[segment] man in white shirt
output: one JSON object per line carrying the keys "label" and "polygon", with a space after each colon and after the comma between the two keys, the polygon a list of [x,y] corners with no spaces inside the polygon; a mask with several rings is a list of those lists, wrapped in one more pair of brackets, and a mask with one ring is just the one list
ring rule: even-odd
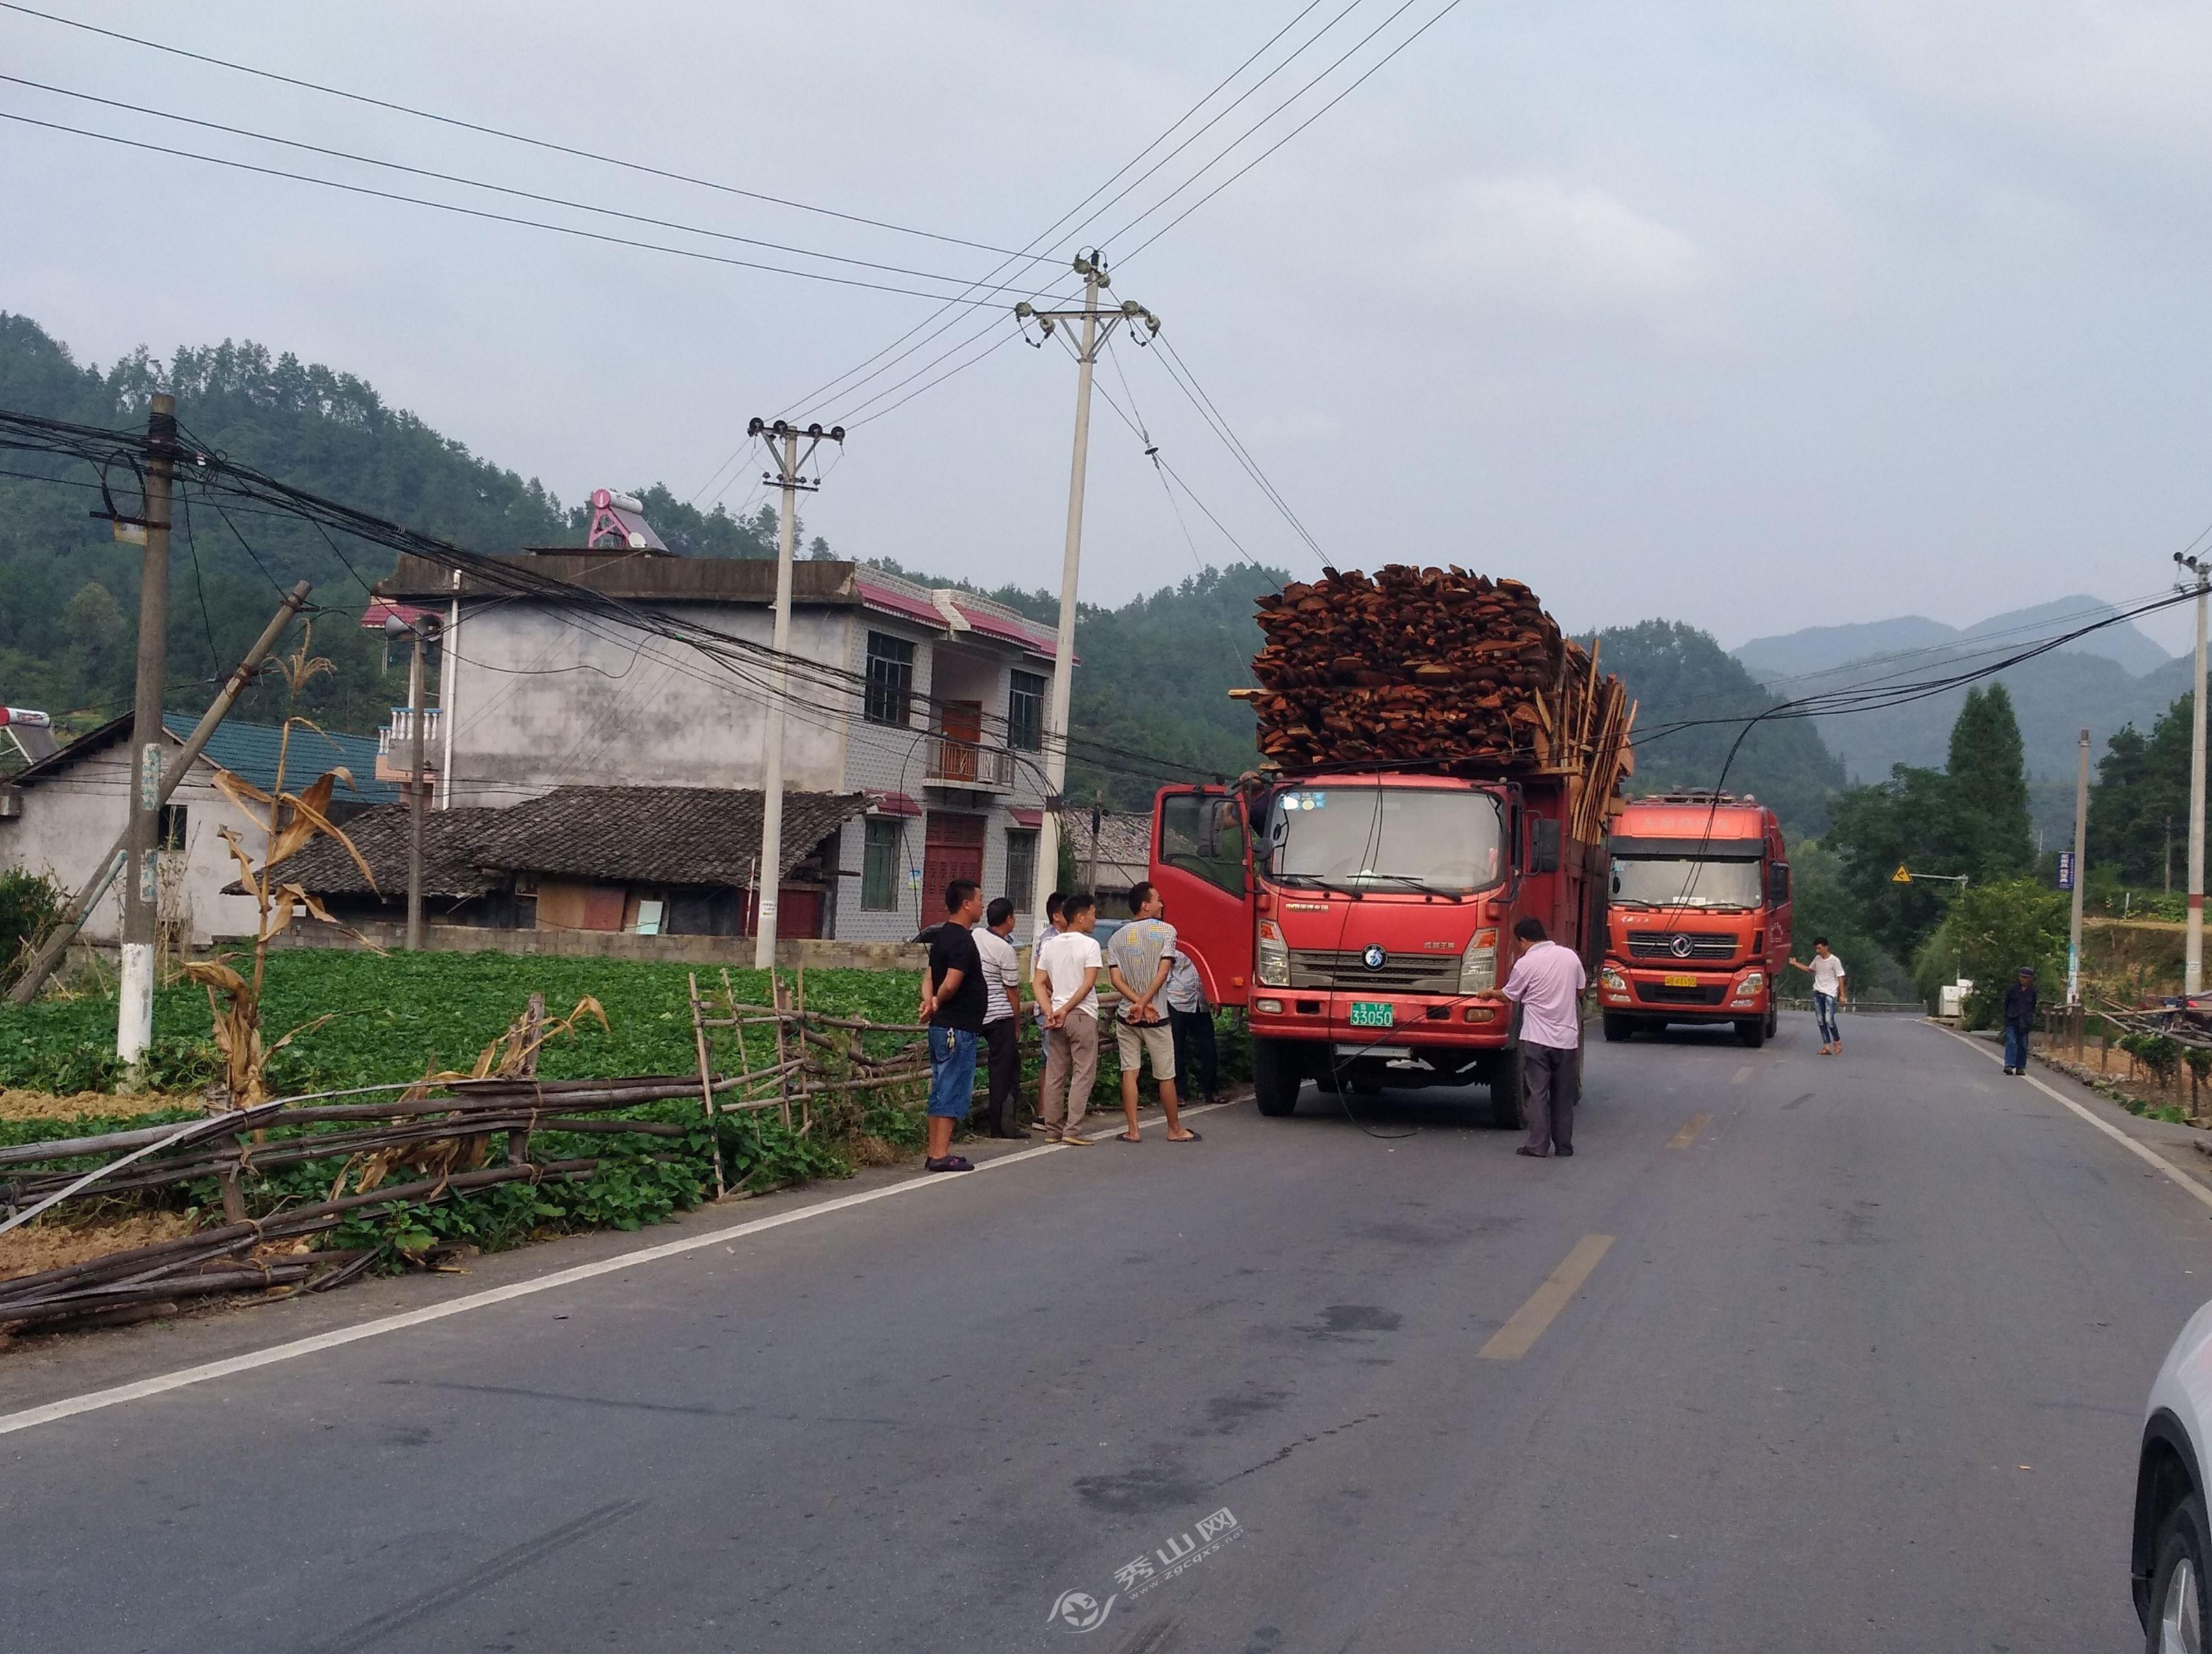
{"label": "man in white shirt", "polygon": [[1015,908],[1012,900],[1002,896],[989,903],[982,924],[973,930],[988,1000],[982,1031],[989,1075],[988,1132],[994,1138],[1017,1139],[1027,1136],[1018,1121],[1020,972],[1018,957],[1009,938],[1015,924]]}
{"label": "man in white shirt", "polygon": [[1042,1086],[1041,1109],[1048,1142],[1088,1147],[1080,1128],[1096,1077],[1098,1037],[1097,985],[1104,960],[1091,933],[1096,921],[1096,900],[1080,892],[1066,899],[1061,912],[1061,930],[1042,938],[1036,948],[1033,980],[1036,997],[1045,1013],[1046,1057]]}
{"label": "man in white shirt", "polygon": [[1513,930],[1521,950],[1506,984],[1492,993],[1473,996],[1474,999],[1516,1003],[1521,1007],[1520,1065],[1528,1117],[1528,1142],[1515,1151],[1525,1157],[1572,1156],[1571,1137],[1579,1055],[1581,1004],[1588,980],[1581,958],[1571,949],[1548,940],[1542,923],[1532,916],[1519,920]]}
{"label": "man in white shirt", "polygon": [[1847,971],[1839,958],[1832,952],[1826,936],[1815,937],[1814,960],[1807,964],[1791,957],[1788,962],[1791,967],[1808,972],[1812,976],[1815,1015],[1822,1041],[1820,1055],[1840,1055],[1841,1039],[1836,1011],[1845,1002]]}

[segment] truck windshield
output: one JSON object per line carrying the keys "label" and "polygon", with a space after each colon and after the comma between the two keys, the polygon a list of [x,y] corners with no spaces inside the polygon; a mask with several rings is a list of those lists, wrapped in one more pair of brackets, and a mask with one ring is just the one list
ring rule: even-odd
{"label": "truck windshield", "polygon": [[1760,906],[1762,889],[1760,863],[1754,860],[1701,860],[1687,857],[1615,857],[1612,860],[1611,900],[1616,906],[1755,909]]}
{"label": "truck windshield", "polygon": [[1470,791],[1372,786],[1288,790],[1277,795],[1270,815],[1271,872],[1283,882],[1347,890],[1400,890],[1458,894],[1495,886],[1502,877],[1504,835],[1498,801],[1490,794]]}

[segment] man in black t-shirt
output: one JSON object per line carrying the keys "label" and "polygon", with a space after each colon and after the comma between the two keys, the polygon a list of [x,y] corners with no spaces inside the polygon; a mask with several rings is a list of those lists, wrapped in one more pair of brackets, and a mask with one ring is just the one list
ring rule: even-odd
{"label": "man in black t-shirt", "polygon": [[971,933],[983,910],[979,886],[972,881],[954,880],[945,892],[946,920],[930,931],[928,962],[918,1015],[927,1023],[933,1069],[927,1108],[926,1171],[956,1172],[973,1169],[969,1161],[950,1152],[954,1129],[972,1107],[977,1051],[988,1003],[980,954]]}

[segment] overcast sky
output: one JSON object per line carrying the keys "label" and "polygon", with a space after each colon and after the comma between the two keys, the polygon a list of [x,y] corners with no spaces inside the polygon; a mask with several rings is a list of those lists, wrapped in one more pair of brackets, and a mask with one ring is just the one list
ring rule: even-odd
{"label": "overcast sky", "polygon": [[[1801,624],[1920,612],[1957,623],[2079,591],[2126,600],[2166,585],[2171,555],[2212,520],[2212,6],[2032,0],[1462,3],[1315,124],[1139,254],[1134,245],[1447,3],[1417,0],[1342,69],[1136,230],[1109,241],[1117,294],[1147,304],[1231,426],[1334,560],[1452,561],[1524,578],[1574,626],[1679,617],[1734,642]],[[125,349],[249,338],[357,373],[442,431],[572,500],[599,482],[699,489],[741,443],[746,418],[789,409],[855,427],[807,521],[839,548],[989,584],[1058,585],[1075,368],[1064,350],[1011,345],[870,424],[854,406],[1002,315],[1010,291],[878,379],[807,407],[795,401],[929,316],[933,303],[488,223],[0,123],[0,307],[26,312],[101,366]],[[520,0],[383,0],[375,7],[36,0],[46,10],[722,183],[1018,250],[1141,152],[1304,3],[1224,4]],[[997,256],[623,172],[283,88],[0,10],[5,72],[125,101],[711,229],[970,282]],[[1097,409],[1083,596],[1114,603],[1239,554],[1189,501],[1181,525],[1140,443],[1103,402]],[[532,206],[2,84],[0,110],[503,210],[937,293],[949,285]],[[1149,354],[1123,347],[1099,378],[1249,554],[1304,574],[1318,565]],[[1389,16],[1400,0],[1353,0],[1347,16],[1079,239],[1111,235]],[[1323,0],[1200,121],[1346,9]],[[2148,629],[2179,649],[2186,622],[2164,616]],[[755,499],[756,460],[724,498]]]}

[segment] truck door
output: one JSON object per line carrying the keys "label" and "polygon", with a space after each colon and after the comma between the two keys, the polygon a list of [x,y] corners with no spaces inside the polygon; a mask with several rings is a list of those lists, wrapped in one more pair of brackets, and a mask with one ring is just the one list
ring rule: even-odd
{"label": "truck door", "polygon": [[1249,834],[1243,801],[1224,787],[1164,788],[1156,797],[1149,876],[1163,898],[1166,918],[1195,965],[1210,1001],[1218,1007],[1246,1004],[1255,931],[1251,900]]}

